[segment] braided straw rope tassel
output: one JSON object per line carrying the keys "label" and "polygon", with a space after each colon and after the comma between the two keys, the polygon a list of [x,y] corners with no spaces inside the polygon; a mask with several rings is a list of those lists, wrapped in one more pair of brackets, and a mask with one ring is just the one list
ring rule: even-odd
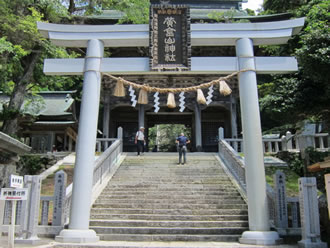
{"label": "braided straw rope tassel", "polygon": [[170,108],[175,108],[176,106],[175,98],[174,93],[170,92],[169,94],[168,92],[167,107]]}
{"label": "braided straw rope tassel", "polygon": [[204,105],[206,104],[206,100],[202,90],[201,89],[197,89],[197,102],[200,104],[204,104]]}

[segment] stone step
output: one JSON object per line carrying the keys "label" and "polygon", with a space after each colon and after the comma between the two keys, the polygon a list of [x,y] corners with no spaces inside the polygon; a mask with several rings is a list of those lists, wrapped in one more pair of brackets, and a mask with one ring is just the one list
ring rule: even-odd
{"label": "stone step", "polygon": [[[211,174],[215,172],[219,173],[216,175],[225,175],[225,173],[223,169],[219,167],[211,166],[184,166],[180,165],[164,166],[160,167],[152,166],[149,167],[145,165],[141,165],[140,167],[136,166],[126,167],[123,165],[121,172],[120,170],[117,175],[125,175],[124,170],[128,174],[138,174],[151,176],[156,173],[156,175],[166,176],[167,175],[174,174],[179,176],[190,175],[213,175]],[[163,173],[165,174],[160,174]]]}
{"label": "stone step", "polygon": [[91,213],[90,228],[95,230],[102,240],[121,241],[209,241],[227,242],[237,241],[243,231],[248,230],[248,216],[247,205],[213,155],[200,157],[189,155],[188,165],[177,165],[179,155],[175,154],[171,156],[155,156],[127,157],[94,204]]}
{"label": "stone step", "polygon": [[168,215],[162,214],[164,215],[150,214],[108,214],[109,210],[105,210],[103,215],[102,213],[98,214],[92,213],[91,215],[91,219],[94,220],[98,219],[109,220],[151,220],[166,221],[170,220],[185,221],[248,221],[248,216],[246,212],[246,215]]}
{"label": "stone step", "polygon": [[148,204],[140,203],[108,203],[95,203],[94,205],[93,203],[93,208],[138,208],[159,209],[179,209],[183,208],[188,209],[206,209],[204,208],[211,209],[245,209],[247,208],[246,204],[230,204],[225,203],[217,204],[152,204],[146,203]]}
{"label": "stone step", "polygon": [[94,219],[90,221],[90,226],[107,227],[130,227],[128,228],[135,227],[155,227],[172,228],[170,227],[177,228],[194,228],[192,227],[201,228],[214,228],[237,227],[248,227],[248,221],[183,221],[169,220],[163,221],[147,220],[110,220]]}
{"label": "stone step", "polygon": [[248,229],[245,227],[222,227],[224,228],[216,227],[204,228],[200,228],[191,227],[193,228],[175,227],[166,228],[164,227],[109,227],[91,226],[91,229],[95,230],[99,234],[167,234],[174,234],[178,235],[182,234],[197,235],[213,235],[236,234],[240,234]]}
{"label": "stone step", "polygon": [[132,179],[134,178],[129,179],[129,178],[125,179],[121,178],[122,179],[114,178],[112,179],[110,185],[117,184],[138,184],[142,183],[147,184],[174,184],[172,183],[179,184],[177,183],[183,184],[187,183],[188,184],[193,184],[197,183],[198,184],[209,184],[220,183],[222,184],[227,183],[231,183],[230,179],[227,177],[222,177],[201,179],[197,178],[192,177],[188,178],[184,178],[186,179],[180,178],[176,178],[178,179],[172,178],[158,178],[148,179],[140,178]]}
{"label": "stone step", "polygon": [[243,199],[225,199],[227,200],[221,199],[195,199],[191,200],[185,199],[153,199],[143,198],[145,199],[139,198],[118,199],[108,198],[100,198],[95,201],[95,204],[143,204],[164,205],[171,204],[169,205],[184,204],[194,204],[196,205],[205,204],[209,205],[214,204],[220,205],[224,203],[227,204],[243,204],[245,203]]}
{"label": "stone step", "polygon": [[184,184],[170,184],[148,185],[116,185],[108,184],[105,189],[118,190],[132,190],[136,191],[143,190],[157,190],[170,191],[191,190],[199,191],[212,190],[224,190],[224,191],[231,188],[235,190],[234,186],[231,184],[226,185],[218,184],[188,184],[190,185]]}
{"label": "stone step", "polygon": [[[216,172],[220,175],[224,175],[225,173],[223,169],[219,167],[206,165],[177,165],[176,163],[169,166],[165,165],[158,167],[154,165],[141,164],[140,166],[128,166],[124,169],[126,170],[128,174],[132,174],[151,175],[156,172],[164,172],[166,176],[167,175],[172,174],[183,175],[187,175],[189,171],[189,175],[200,175],[198,174],[207,175],[212,175],[212,172]],[[122,171],[118,171],[118,175],[122,175],[126,174]],[[161,174],[157,174],[155,175],[160,175],[164,176]],[[125,167],[125,164],[121,166]]]}
{"label": "stone step", "polygon": [[138,208],[140,209],[132,208],[110,208],[112,209],[99,207],[91,209],[91,214],[124,214],[131,215],[129,214],[142,215],[170,215],[174,217],[179,216],[201,216],[201,217],[205,216],[240,215],[247,215],[248,213],[247,208],[239,208],[217,209],[173,209],[152,209]]}
{"label": "stone step", "polygon": [[242,199],[238,193],[234,194],[230,194],[212,195],[197,194],[193,195],[179,194],[178,195],[168,194],[153,193],[145,194],[139,194],[138,196],[133,194],[104,194],[102,193],[99,198],[106,199],[137,199],[135,198],[144,199],[155,199],[153,200],[162,199],[170,199],[191,200],[223,200],[238,199]]}
{"label": "stone step", "polygon": [[[189,242],[187,241],[196,242],[196,241],[203,242],[211,241],[216,242],[237,242],[241,235],[181,235],[177,234],[167,235],[140,235],[112,234],[97,234],[99,235],[101,240],[108,241],[134,241],[136,242],[141,241],[145,241],[145,242],[149,241],[176,242],[182,241]],[[137,246],[137,247],[141,248],[141,246]]]}
{"label": "stone step", "polygon": [[150,196],[155,195],[163,196],[166,197],[171,195],[181,197],[185,196],[200,197],[206,196],[204,197],[212,196],[216,197],[217,196],[226,196],[231,195],[235,196],[240,197],[240,194],[235,189],[217,190],[211,190],[205,191],[207,190],[201,191],[203,190],[187,191],[179,191],[175,189],[171,190],[161,190],[163,191],[155,190],[138,190],[140,191],[134,190],[134,191],[130,189],[129,191],[125,190],[116,189],[116,190],[109,189],[105,189],[102,193],[102,197],[105,195],[113,196],[120,195],[118,196],[123,196],[142,197],[150,195]]}
{"label": "stone step", "polygon": [[161,183],[135,182],[127,182],[115,183],[111,183],[107,185],[107,188],[138,188],[154,188],[158,189],[167,188],[175,188],[196,189],[205,188],[203,189],[212,188],[225,189],[229,187],[233,187],[232,183],[230,181],[226,182],[220,182],[220,181],[212,183],[203,183],[196,181],[192,181],[189,183],[184,183],[177,181],[179,182],[167,183]]}

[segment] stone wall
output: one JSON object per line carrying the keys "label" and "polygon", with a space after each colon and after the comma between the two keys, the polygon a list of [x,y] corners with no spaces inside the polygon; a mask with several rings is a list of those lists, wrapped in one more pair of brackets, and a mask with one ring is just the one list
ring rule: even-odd
{"label": "stone wall", "polygon": [[27,146],[19,141],[1,132],[0,133],[0,187],[6,187],[9,177],[10,174],[15,174],[16,172],[16,163],[18,162],[20,154],[27,153],[31,150],[31,147]]}

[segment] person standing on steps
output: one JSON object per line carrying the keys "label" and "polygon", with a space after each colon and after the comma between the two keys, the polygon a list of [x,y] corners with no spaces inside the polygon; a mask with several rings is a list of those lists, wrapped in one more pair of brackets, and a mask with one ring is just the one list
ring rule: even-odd
{"label": "person standing on steps", "polygon": [[[184,133],[181,133],[179,137],[177,138],[176,143],[178,144],[179,158],[179,164],[185,165],[184,164],[186,163],[186,159],[187,145],[188,143],[189,145],[190,141],[185,135],[184,137]],[[183,157],[183,162],[182,159],[182,155]]]}
{"label": "person standing on steps", "polygon": [[144,127],[140,127],[139,131],[137,131],[135,138],[135,143],[137,146],[137,155],[140,156],[140,153],[144,154],[144,147],[145,143],[144,130],[145,128]]}

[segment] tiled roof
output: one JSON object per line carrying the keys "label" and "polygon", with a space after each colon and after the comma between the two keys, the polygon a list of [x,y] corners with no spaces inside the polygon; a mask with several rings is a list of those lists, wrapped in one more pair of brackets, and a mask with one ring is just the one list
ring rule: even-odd
{"label": "tiled roof", "polygon": [[[71,95],[72,91],[66,91],[62,92],[41,92],[36,95],[30,97],[26,97],[23,104],[21,109],[23,113],[35,116],[55,116],[72,115],[72,113],[68,111],[71,106],[74,102],[74,100]],[[1,93],[0,94],[0,112],[3,108],[3,104],[9,102],[9,97]]]}

